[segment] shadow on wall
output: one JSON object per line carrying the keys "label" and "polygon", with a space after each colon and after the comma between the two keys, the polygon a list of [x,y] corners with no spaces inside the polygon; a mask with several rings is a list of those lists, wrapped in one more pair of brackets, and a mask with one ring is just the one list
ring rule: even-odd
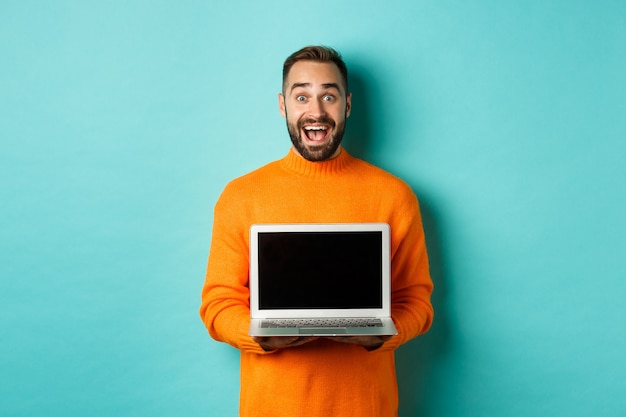
{"label": "shadow on wall", "polygon": [[432,398],[437,398],[438,394],[434,392],[437,388],[438,378],[436,378],[438,367],[449,348],[450,342],[450,323],[447,311],[446,298],[445,257],[443,252],[437,225],[441,226],[441,218],[437,216],[431,201],[427,197],[416,192],[420,199],[420,205],[426,239],[431,275],[435,288],[431,299],[435,312],[435,317],[429,332],[402,346],[396,351],[396,363],[400,402],[399,415],[403,417],[409,417],[416,416],[425,417],[438,415],[429,404]]}
{"label": "shadow on wall", "polygon": [[351,155],[368,161],[368,153],[371,143],[372,126],[370,120],[371,111],[369,107],[370,100],[368,98],[367,84],[365,80],[365,74],[357,68],[355,70],[351,65],[349,76],[349,87],[350,91],[353,95],[352,102],[353,104],[350,116],[346,124],[346,133],[342,143]]}
{"label": "shadow on wall", "polygon": [[[427,245],[431,274],[435,287],[432,300],[435,311],[435,319],[429,332],[402,346],[396,351],[396,365],[400,399],[399,416],[406,417],[436,415],[429,404],[430,399],[435,397],[437,367],[448,350],[449,344],[449,319],[446,311],[445,258],[440,240],[441,218],[437,213],[436,203],[423,194],[411,184],[419,199]],[[361,66],[351,65],[349,77],[350,90],[353,94],[353,105],[343,144],[352,155],[371,162],[376,157],[371,154],[373,142],[372,109],[371,88],[373,80]]]}

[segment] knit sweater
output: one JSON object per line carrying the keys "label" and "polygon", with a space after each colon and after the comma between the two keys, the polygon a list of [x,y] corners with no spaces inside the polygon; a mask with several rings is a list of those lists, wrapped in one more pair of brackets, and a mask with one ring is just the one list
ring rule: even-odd
{"label": "knit sweater", "polygon": [[[211,336],[240,350],[241,368],[240,413],[241,417],[292,417],[397,416],[398,396],[393,351],[401,344],[428,330],[434,315],[430,300],[432,286],[418,202],[410,187],[398,178],[343,151],[337,158],[322,162],[310,162],[290,151],[287,156],[230,182],[224,190],[215,206],[212,239],[200,314]],[[399,333],[373,352],[361,346],[335,342],[328,338],[321,338],[301,346],[266,352],[248,336],[250,314],[248,281],[249,263],[249,227],[257,223],[348,223],[353,222],[385,222],[391,226],[392,316]]]}

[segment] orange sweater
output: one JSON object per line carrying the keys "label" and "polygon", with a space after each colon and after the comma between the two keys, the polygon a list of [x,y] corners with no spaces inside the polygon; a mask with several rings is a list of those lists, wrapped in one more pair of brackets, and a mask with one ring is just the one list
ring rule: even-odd
{"label": "orange sweater", "polygon": [[[344,150],[337,158],[329,161],[312,163],[291,152],[285,157],[235,180],[226,186],[215,207],[212,240],[200,313],[211,337],[241,349],[241,367],[240,416],[294,417],[397,416],[398,398],[394,361],[394,348],[429,329],[433,315],[430,297],[432,289],[424,237],[417,199],[409,186],[389,173],[351,156]],[[334,342],[330,339],[322,339],[297,347],[266,352],[248,336],[249,314],[248,270],[249,266],[249,227],[255,223],[314,223],[385,222],[391,225],[392,282],[392,315],[399,333],[374,352],[359,346]]]}

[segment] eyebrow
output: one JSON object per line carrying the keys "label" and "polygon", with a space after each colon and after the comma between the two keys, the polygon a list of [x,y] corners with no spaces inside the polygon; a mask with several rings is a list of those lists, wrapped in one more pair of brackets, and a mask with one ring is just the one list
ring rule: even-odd
{"label": "eyebrow", "polygon": [[[341,92],[341,90],[339,84],[335,83],[324,83],[326,84],[322,84],[322,86],[324,90],[335,89],[339,92]],[[295,83],[290,87],[290,92],[292,92],[297,88],[309,88],[313,85],[310,83]]]}

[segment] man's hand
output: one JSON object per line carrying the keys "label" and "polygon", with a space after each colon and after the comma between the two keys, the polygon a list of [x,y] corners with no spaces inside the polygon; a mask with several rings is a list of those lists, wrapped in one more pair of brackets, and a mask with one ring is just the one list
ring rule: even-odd
{"label": "man's hand", "polygon": [[356,344],[364,347],[366,350],[371,351],[377,349],[382,346],[382,344],[388,340],[393,336],[388,335],[384,336],[340,336],[328,338],[337,342],[352,344]]}
{"label": "man's hand", "polygon": [[317,339],[319,337],[315,337],[309,336],[310,337],[288,336],[260,337],[255,336],[253,339],[256,342],[266,351],[270,351],[278,349],[299,346]]}

